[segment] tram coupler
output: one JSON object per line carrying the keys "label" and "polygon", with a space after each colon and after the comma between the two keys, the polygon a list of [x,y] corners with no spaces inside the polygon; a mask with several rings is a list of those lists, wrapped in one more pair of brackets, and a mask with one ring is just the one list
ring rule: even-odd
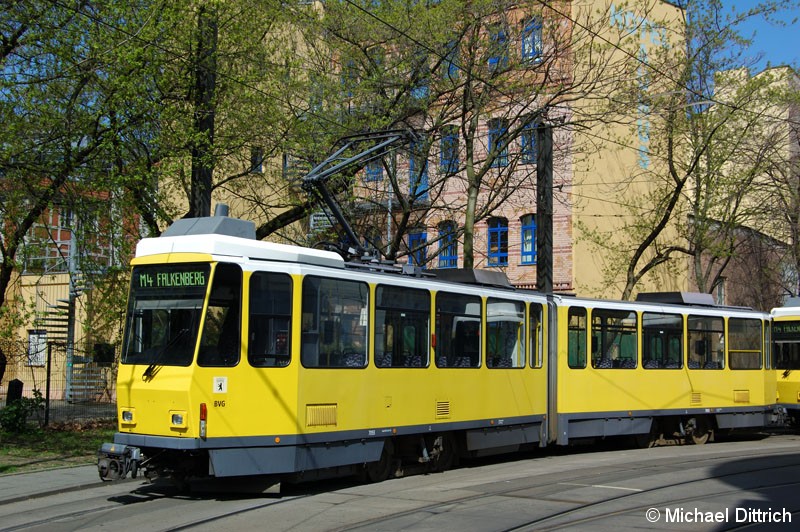
{"label": "tram coupler", "polygon": [[130,471],[132,478],[136,478],[141,460],[141,451],[139,448],[115,443],[103,443],[98,453],[98,470],[101,480],[106,481],[120,480],[125,478]]}

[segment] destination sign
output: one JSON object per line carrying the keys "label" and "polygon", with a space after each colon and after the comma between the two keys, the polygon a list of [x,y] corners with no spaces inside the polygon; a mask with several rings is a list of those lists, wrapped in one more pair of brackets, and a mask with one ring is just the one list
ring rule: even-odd
{"label": "destination sign", "polygon": [[155,273],[143,272],[139,274],[139,288],[189,287],[204,286],[206,282],[206,273],[201,271],[189,271],[185,272],[157,272]]}
{"label": "destination sign", "polygon": [[170,289],[174,290],[204,288],[207,284],[209,275],[209,265],[171,265],[138,267],[134,269],[132,279],[132,289],[139,290]]}
{"label": "destination sign", "polygon": [[785,338],[800,338],[800,321],[790,321],[786,322],[773,322],[772,326],[773,336],[774,340]]}

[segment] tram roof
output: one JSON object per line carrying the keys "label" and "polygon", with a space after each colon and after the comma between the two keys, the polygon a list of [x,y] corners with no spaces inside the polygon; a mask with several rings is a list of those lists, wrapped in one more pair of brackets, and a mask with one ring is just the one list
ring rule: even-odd
{"label": "tram roof", "polygon": [[142,239],[137,245],[135,257],[140,257],[159,254],[178,253],[202,253],[221,256],[240,257],[261,260],[268,260],[300,264],[308,264],[336,268],[344,268],[344,260],[340,255],[327,251],[249,239],[226,235],[214,234],[194,234],[196,235],[166,236]]}

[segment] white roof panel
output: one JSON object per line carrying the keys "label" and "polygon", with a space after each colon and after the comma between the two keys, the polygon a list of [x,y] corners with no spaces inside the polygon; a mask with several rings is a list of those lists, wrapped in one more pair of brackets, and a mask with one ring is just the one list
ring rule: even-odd
{"label": "white roof panel", "polygon": [[140,257],[158,254],[173,253],[202,253],[221,256],[237,257],[303,264],[309,264],[337,268],[344,268],[344,260],[340,255],[327,251],[215,234],[149,238],[141,240],[137,245],[135,257]]}

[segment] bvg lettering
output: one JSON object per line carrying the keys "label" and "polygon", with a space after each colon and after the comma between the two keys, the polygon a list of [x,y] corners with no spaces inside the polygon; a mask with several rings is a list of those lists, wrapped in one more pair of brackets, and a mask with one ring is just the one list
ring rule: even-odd
{"label": "bvg lettering", "polygon": [[215,400],[214,403],[214,407],[225,407],[225,400]]}

